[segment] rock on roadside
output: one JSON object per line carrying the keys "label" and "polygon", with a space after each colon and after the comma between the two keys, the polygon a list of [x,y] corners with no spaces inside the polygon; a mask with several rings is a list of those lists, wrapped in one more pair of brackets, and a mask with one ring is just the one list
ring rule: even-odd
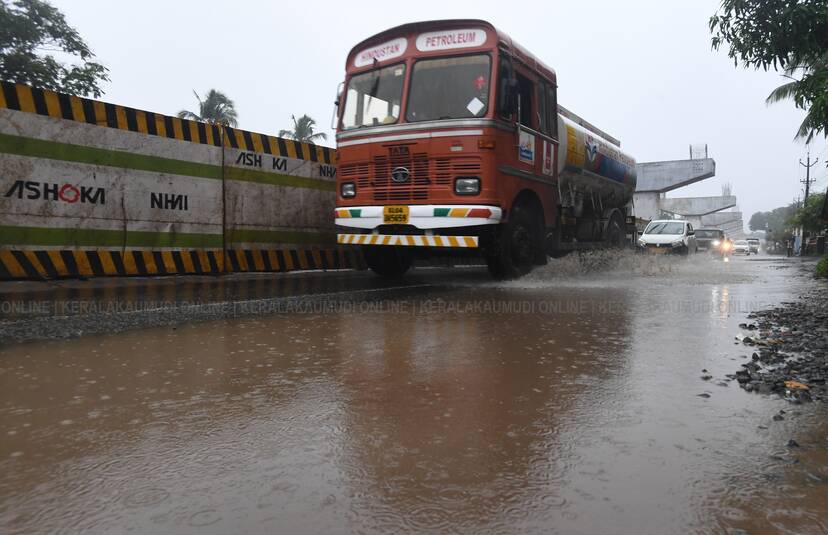
{"label": "rock on roadside", "polygon": [[815,400],[828,401],[828,305],[828,287],[819,285],[795,302],[787,302],[778,307],[753,313],[748,316],[750,321],[739,326],[745,332],[739,340],[753,352],[751,360],[735,373],[735,378],[745,391],[768,394],[775,393],[794,403],[799,403]]}

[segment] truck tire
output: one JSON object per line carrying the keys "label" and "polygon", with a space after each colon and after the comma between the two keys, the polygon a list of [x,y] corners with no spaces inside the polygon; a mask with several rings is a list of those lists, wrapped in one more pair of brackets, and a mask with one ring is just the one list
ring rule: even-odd
{"label": "truck tire", "polygon": [[563,258],[574,251],[570,249],[554,249],[549,252],[549,256],[554,259],[558,259]]}
{"label": "truck tire", "polygon": [[618,249],[623,247],[625,238],[624,223],[624,219],[618,211],[614,211],[611,216],[607,224],[606,235],[606,242],[608,247]]}
{"label": "truck tire", "polygon": [[512,211],[507,223],[501,225],[496,229],[492,246],[486,255],[487,266],[492,276],[498,279],[510,279],[519,277],[529,272],[534,264],[537,256],[537,247],[540,242],[540,227],[538,218],[534,216],[532,211],[521,206],[517,206]]}
{"label": "truck tire", "polygon": [[363,253],[366,263],[370,269],[380,276],[391,278],[400,277],[406,273],[410,268],[413,262],[412,255],[402,247],[378,246],[363,247]]}

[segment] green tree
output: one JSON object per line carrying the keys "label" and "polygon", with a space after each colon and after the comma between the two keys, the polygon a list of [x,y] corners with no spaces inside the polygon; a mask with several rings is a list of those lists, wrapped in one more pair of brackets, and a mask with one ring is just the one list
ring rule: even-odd
{"label": "green tree", "polygon": [[776,241],[781,242],[790,237],[794,226],[790,221],[797,208],[796,203],[791,203],[790,205],[777,208],[771,211],[754,213],[749,220],[749,228],[753,231],[758,231],[767,230],[766,239],[772,242]]}
{"label": "green tree", "polygon": [[[109,80],[107,68],[93,60],[95,56],[76,31],[66,22],[63,13],[43,0],[0,0],[0,79],[76,95],[100,97],[103,93],[100,84]],[[50,52],[56,52],[75,57],[81,63],[68,65],[57,60]]]}
{"label": "green tree", "polygon": [[755,212],[751,217],[749,221],[748,225],[751,231],[762,231],[766,230],[767,218],[767,212]]}
{"label": "green tree", "polygon": [[303,115],[297,120],[294,115],[291,115],[294,125],[293,130],[280,130],[279,137],[283,137],[303,142],[315,142],[317,139],[326,140],[328,135],[322,132],[314,133],[315,120],[307,115]]}
{"label": "green tree", "polygon": [[800,227],[807,232],[816,232],[824,229],[826,225],[822,220],[822,210],[825,197],[824,193],[810,195],[805,203],[794,212],[789,221],[790,226]]}
{"label": "green tree", "polygon": [[203,100],[194,90],[193,92],[199,104],[199,110],[197,113],[192,111],[184,110],[179,111],[177,115],[179,118],[229,126],[233,127],[237,126],[237,114],[233,101],[221,92],[214,89],[210,89]]}
{"label": "green tree", "polygon": [[719,11],[709,21],[713,48],[717,50],[725,44],[729,45],[728,55],[736,65],[741,64],[747,67],[781,70],[791,81],[772,92],[766,102],[771,103],[784,99],[792,99],[797,107],[806,111],[806,117],[797,133],[797,137],[806,138],[808,142],[818,133],[828,136],[828,3],[824,0],[723,0]]}
{"label": "green tree", "polygon": [[797,132],[796,137],[805,139],[809,143],[817,133],[822,132],[824,136],[828,136],[828,52],[822,58],[815,60],[813,64],[789,65],[784,69],[784,76],[792,80],[775,89],[765,101],[769,104],[784,100],[793,100],[797,108],[807,110],[806,116]]}

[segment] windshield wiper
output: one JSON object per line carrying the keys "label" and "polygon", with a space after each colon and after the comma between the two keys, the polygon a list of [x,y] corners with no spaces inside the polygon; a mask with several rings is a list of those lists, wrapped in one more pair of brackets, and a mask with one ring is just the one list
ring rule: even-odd
{"label": "windshield wiper", "polygon": [[368,105],[370,106],[372,97],[374,98],[378,89],[379,84],[380,80],[379,71],[376,67],[377,67],[378,61],[376,57],[374,59],[372,68],[373,68],[372,74],[374,75],[374,79],[372,83],[371,89],[369,93]]}

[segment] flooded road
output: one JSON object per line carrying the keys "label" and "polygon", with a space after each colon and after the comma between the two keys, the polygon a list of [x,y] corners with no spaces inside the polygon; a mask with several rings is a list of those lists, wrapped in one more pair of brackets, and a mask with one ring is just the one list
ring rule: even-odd
{"label": "flooded road", "polygon": [[[517,282],[493,283],[482,270],[416,271],[408,287],[381,288],[359,274],[353,295],[327,291],[325,299],[284,302],[277,313],[160,326],[70,339],[8,344],[0,352],[0,533],[112,532],[189,533],[659,533],[828,533],[828,416],[825,405],[794,406],[778,398],[749,394],[728,379],[751,353],[734,339],[749,312],[795,298],[810,283],[794,259],[736,259],[728,264],[684,259],[597,256],[560,259]],[[272,297],[266,285],[257,297]],[[772,419],[782,408],[785,420]],[[785,446],[792,437],[801,447]]]}

